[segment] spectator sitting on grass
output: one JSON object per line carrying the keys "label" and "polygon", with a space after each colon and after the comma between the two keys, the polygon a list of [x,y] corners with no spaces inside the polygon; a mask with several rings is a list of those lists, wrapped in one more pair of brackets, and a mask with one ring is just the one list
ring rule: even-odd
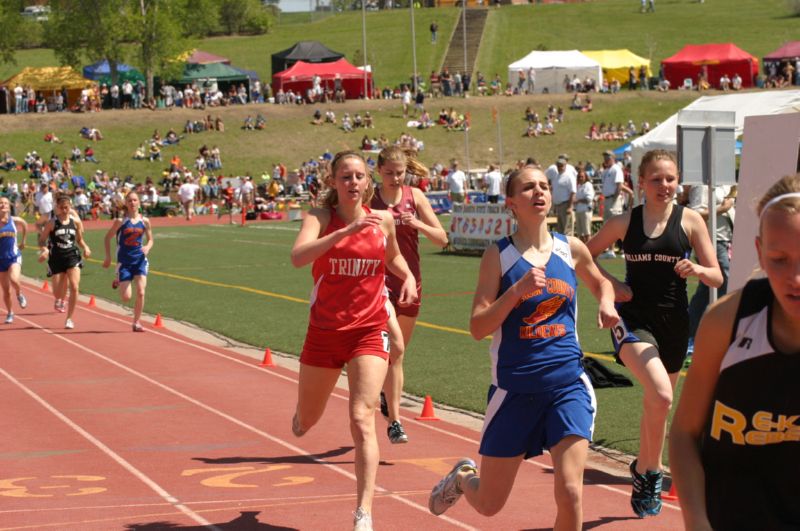
{"label": "spectator sitting on grass", "polygon": [[554,135],[556,131],[555,130],[553,122],[550,118],[548,118],[544,126],[542,133],[545,135]]}
{"label": "spectator sitting on grass", "polygon": [[255,127],[256,130],[263,130],[265,126],[266,122],[266,118],[262,115],[259,113],[256,118]]}
{"label": "spectator sitting on grass", "polygon": [[162,144],[167,145],[174,145],[179,143],[182,137],[181,137],[171,128],[168,132],[165,138],[163,139]]}
{"label": "spectator sitting on grass", "polygon": [[335,114],[331,109],[327,109],[325,113],[325,123],[330,123],[335,125],[337,122]]}
{"label": "spectator sitting on grass", "polygon": [[312,117],[311,124],[314,125],[321,125],[323,124],[322,115],[321,111],[319,109],[315,109],[315,110]]}
{"label": "spectator sitting on grass", "polygon": [[354,115],[353,120],[353,127],[355,128],[359,128],[363,127],[363,120],[360,114],[361,113],[356,112]]}
{"label": "spectator sitting on grass", "polygon": [[247,115],[247,116],[244,121],[242,128],[245,130],[254,130],[255,126],[254,121],[251,115]]}
{"label": "spectator sitting on grass", "polygon": [[88,162],[99,163],[99,162],[95,157],[92,147],[87,145],[84,151],[84,159]]}
{"label": "spectator sitting on grass", "polygon": [[133,158],[135,160],[144,160],[146,157],[144,144],[141,144],[141,145],[137,147],[134,153]]}
{"label": "spectator sitting on grass", "polygon": [[366,111],[364,116],[363,127],[368,128],[374,128],[373,118],[372,117],[370,111]]}
{"label": "spectator sitting on grass", "polygon": [[64,142],[54,134],[56,133],[47,133],[44,137],[44,141],[50,143],[56,143],[60,144]]}
{"label": "spectator sitting on grass", "polygon": [[152,162],[155,160],[162,160],[161,151],[161,147],[154,141],[150,143],[149,154],[149,161]]}
{"label": "spectator sitting on grass", "polygon": [[351,120],[349,113],[344,113],[344,115],[342,119],[342,128],[345,133],[353,132],[353,128]]}

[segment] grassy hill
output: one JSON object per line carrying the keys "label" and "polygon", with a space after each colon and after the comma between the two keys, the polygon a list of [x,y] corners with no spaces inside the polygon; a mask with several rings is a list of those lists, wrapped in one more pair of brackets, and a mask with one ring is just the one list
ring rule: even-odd
{"label": "grassy hill", "polygon": [[[477,64],[478,69],[488,74],[499,72],[503,78],[508,64],[535,49],[600,49],[627,48],[641,56],[650,58],[657,63],[678,51],[683,45],[716,42],[732,42],[759,58],[787,41],[798,38],[798,16],[793,16],[786,0],[709,0],[703,3],[693,0],[657,0],[657,13],[639,14],[639,2],[632,0],[598,0],[583,3],[511,6],[490,10]],[[266,81],[270,75],[270,55],[300,40],[317,39],[352,60],[362,52],[361,12],[347,12],[303,23],[312,18],[294,14],[283,17],[269,35],[211,38],[198,43],[201,49],[229,57],[234,65],[257,71]],[[409,10],[402,10],[367,13],[367,56],[374,68],[376,84],[394,86],[408,80],[412,70],[411,34]],[[415,10],[416,44],[418,72],[427,73],[440,65],[459,13],[454,7]],[[17,53],[17,65],[0,64],[0,79],[8,78],[24,66],[56,65],[52,50],[25,50]],[[440,26],[440,43],[431,46],[428,28],[434,18]]]}

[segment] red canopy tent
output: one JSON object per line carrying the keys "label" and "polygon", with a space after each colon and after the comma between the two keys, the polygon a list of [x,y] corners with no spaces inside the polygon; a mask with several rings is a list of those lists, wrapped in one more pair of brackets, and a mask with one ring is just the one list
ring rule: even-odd
{"label": "red canopy tent", "polygon": [[754,78],[758,73],[758,59],[731,43],[723,44],[687,45],[676,54],[662,61],[664,76],[670,83],[673,88],[682,87],[684,79],[689,78],[696,84],[700,73],[704,66],[707,70],[708,80],[712,87],[719,87],[719,81],[723,74],[727,74],[731,79],[737,72],[742,79],[742,87],[752,87]]}
{"label": "red canopy tent", "polygon": [[800,57],[800,41],[792,41],[786,43],[778,49],[764,56],[763,61],[766,70],[767,65],[771,63],[775,63],[779,66],[784,61],[790,61],[794,64]]}
{"label": "red canopy tent", "polygon": [[284,92],[290,90],[305,96],[307,91],[312,88],[312,80],[314,75],[318,75],[321,79],[321,88],[333,90],[337,77],[341,80],[342,86],[348,99],[364,98],[364,79],[366,74],[369,94],[373,94],[372,72],[366,72],[350,64],[346,59],[342,58],[335,62],[323,63],[310,63],[299,61],[289,68],[274,75],[272,85],[274,94],[282,88]]}

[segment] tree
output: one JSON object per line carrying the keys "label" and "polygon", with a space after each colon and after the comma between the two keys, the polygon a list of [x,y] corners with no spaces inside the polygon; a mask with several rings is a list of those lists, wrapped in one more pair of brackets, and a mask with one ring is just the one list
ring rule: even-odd
{"label": "tree", "polygon": [[188,37],[195,37],[200,38],[209,36],[220,32],[220,18],[221,0],[181,0],[183,13],[181,17],[183,21],[184,34]]}
{"label": "tree", "polygon": [[154,75],[160,75],[165,79],[176,75],[181,71],[183,63],[178,58],[190,49],[190,41],[186,39],[180,21],[181,9],[178,3],[167,0],[129,0],[134,8],[129,15],[132,23],[132,36],[138,47],[138,63],[143,69],[147,82],[147,93],[149,97],[153,97],[154,81]]}
{"label": "tree", "polygon": [[51,11],[46,27],[47,45],[52,48],[61,63],[77,67],[86,59],[91,62],[105,59],[109,62],[112,83],[116,83],[118,77],[117,64],[124,62],[126,58],[126,43],[130,30],[127,17],[125,16],[128,0],[52,0]]}
{"label": "tree", "polygon": [[14,56],[14,52],[19,43],[19,29],[22,24],[22,18],[15,6],[15,2],[4,0],[0,2],[0,62],[16,64]]}
{"label": "tree", "polygon": [[228,35],[237,34],[242,32],[257,33],[266,33],[270,28],[272,21],[272,17],[259,0],[221,0],[220,11],[220,22]]}

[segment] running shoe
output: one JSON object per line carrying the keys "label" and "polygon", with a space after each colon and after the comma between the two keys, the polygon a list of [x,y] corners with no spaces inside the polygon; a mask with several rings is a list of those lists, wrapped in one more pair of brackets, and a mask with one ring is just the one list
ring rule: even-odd
{"label": "running shoe", "polygon": [[5,321],[3,322],[6,324],[12,324],[14,320],[14,314],[11,312],[9,312],[6,317]]}
{"label": "running shoe", "polygon": [[661,511],[662,506],[661,493],[663,474],[661,471],[648,471],[644,474],[640,474],[636,470],[637,459],[630,464],[630,471],[633,482],[633,488],[631,498],[631,506],[635,514],[640,518],[648,516],[658,515]]}
{"label": "running shoe", "polygon": [[369,513],[365,512],[363,508],[358,507],[356,511],[353,513],[354,517],[354,531],[373,531],[372,518]]}
{"label": "running shoe", "polygon": [[388,421],[389,419],[389,414],[388,405],[385,393],[381,390],[380,397],[380,411],[383,417]]}
{"label": "running shoe", "polygon": [[58,312],[61,313],[65,313],[66,311],[65,303],[63,300],[57,299],[54,305],[54,309]]}
{"label": "running shoe", "polygon": [[408,437],[403,428],[402,424],[398,421],[392,421],[387,429],[387,433],[390,441],[393,444],[402,444],[408,442]]}
{"label": "running shoe", "polygon": [[457,502],[463,493],[458,485],[458,474],[463,470],[470,470],[477,474],[477,465],[472,459],[466,458],[459,461],[453,468],[450,473],[441,480],[432,490],[429,499],[429,509],[431,513],[437,516],[442,514]]}
{"label": "running shoe", "polygon": [[19,294],[17,297],[18,302],[21,308],[24,309],[27,307],[27,301],[26,297],[22,294]]}
{"label": "running shoe", "polygon": [[116,278],[114,278],[111,285],[112,289],[116,290],[119,286],[120,283],[118,279]]}
{"label": "running shoe", "polygon": [[142,325],[138,322],[134,322],[136,323],[133,323],[132,328],[133,332],[144,332],[145,330]]}
{"label": "running shoe", "polygon": [[73,320],[68,318],[65,323],[65,329],[74,329],[75,326]]}

